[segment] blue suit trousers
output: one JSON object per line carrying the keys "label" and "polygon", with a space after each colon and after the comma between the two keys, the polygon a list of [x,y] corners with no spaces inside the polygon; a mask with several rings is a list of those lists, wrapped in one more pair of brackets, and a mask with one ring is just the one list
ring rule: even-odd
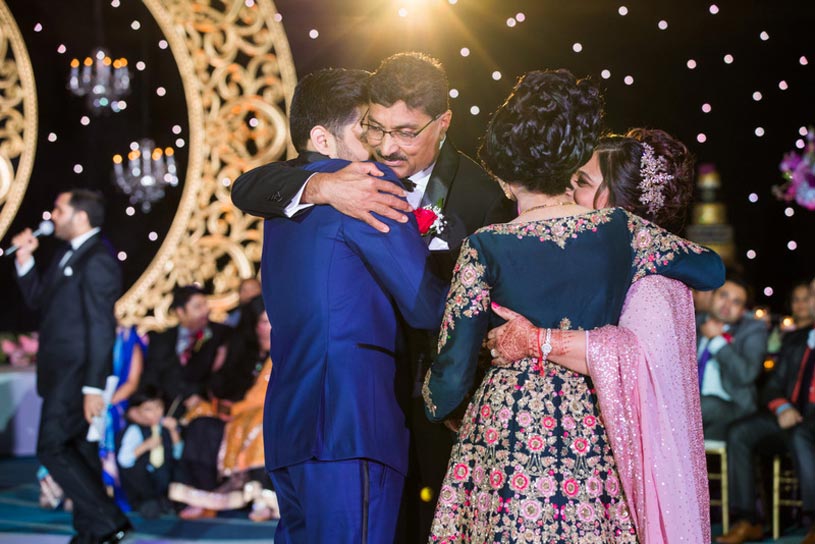
{"label": "blue suit trousers", "polygon": [[313,460],[291,466],[273,470],[270,474],[278,499],[281,515],[274,539],[275,544],[388,544],[394,541],[398,515],[405,476],[388,466],[364,458],[338,461],[323,461]]}

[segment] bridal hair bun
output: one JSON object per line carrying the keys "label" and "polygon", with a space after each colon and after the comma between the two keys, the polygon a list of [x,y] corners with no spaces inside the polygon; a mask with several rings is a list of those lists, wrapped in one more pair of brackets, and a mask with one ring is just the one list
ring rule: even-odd
{"label": "bridal hair bun", "polygon": [[560,194],[569,187],[571,175],[590,158],[599,139],[603,114],[603,100],[598,88],[588,79],[579,80],[567,70],[532,71],[522,76],[507,99],[492,116],[478,154],[485,168],[494,176],[509,183],[520,183],[530,190],[552,195]]}

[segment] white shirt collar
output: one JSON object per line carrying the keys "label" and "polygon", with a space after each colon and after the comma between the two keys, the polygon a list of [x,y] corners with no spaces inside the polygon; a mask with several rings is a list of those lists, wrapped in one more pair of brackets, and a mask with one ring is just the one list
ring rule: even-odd
{"label": "white shirt collar", "polygon": [[89,231],[70,240],[71,249],[74,251],[78,250],[85,242],[96,234],[100,232],[101,229],[99,227],[95,227],[90,230]]}
{"label": "white shirt collar", "polygon": [[423,195],[427,186],[434,167],[436,162],[434,162],[425,169],[413,174],[407,178],[416,184],[416,189],[414,190]]}

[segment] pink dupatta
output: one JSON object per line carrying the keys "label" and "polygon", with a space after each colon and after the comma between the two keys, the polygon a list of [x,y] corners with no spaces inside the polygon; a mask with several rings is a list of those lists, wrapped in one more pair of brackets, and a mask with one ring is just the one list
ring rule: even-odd
{"label": "pink dupatta", "polygon": [[608,326],[590,332],[587,336],[587,360],[590,374],[595,384],[600,408],[631,514],[641,543],[710,543],[709,502],[696,361],[695,323],[692,299],[689,289],[682,283],[659,276],[650,276],[637,281],[629,290],[618,327]]}

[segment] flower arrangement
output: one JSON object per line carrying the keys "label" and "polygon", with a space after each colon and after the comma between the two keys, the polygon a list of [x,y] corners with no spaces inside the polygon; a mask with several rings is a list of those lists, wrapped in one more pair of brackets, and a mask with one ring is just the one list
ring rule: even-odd
{"label": "flower arrangement", "polygon": [[422,236],[429,236],[427,235],[437,236],[441,235],[445,228],[447,223],[442,212],[443,203],[441,199],[437,203],[427,205],[417,209],[413,212],[417,220],[419,231]]}
{"label": "flower arrangement", "polygon": [[773,193],[779,199],[785,201],[794,201],[806,209],[815,211],[815,129],[810,127],[806,136],[806,144],[802,153],[794,151],[785,154],[779,168],[786,182],[782,185],[773,187]]}
{"label": "flower arrangement", "polygon": [[6,333],[0,336],[0,347],[3,351],[0,354],[0,363],[7,362],[13,366],[18,367],[24,367],[35,363],[38,349],[38,334],[35,332],[30,334],[20,334]]}

